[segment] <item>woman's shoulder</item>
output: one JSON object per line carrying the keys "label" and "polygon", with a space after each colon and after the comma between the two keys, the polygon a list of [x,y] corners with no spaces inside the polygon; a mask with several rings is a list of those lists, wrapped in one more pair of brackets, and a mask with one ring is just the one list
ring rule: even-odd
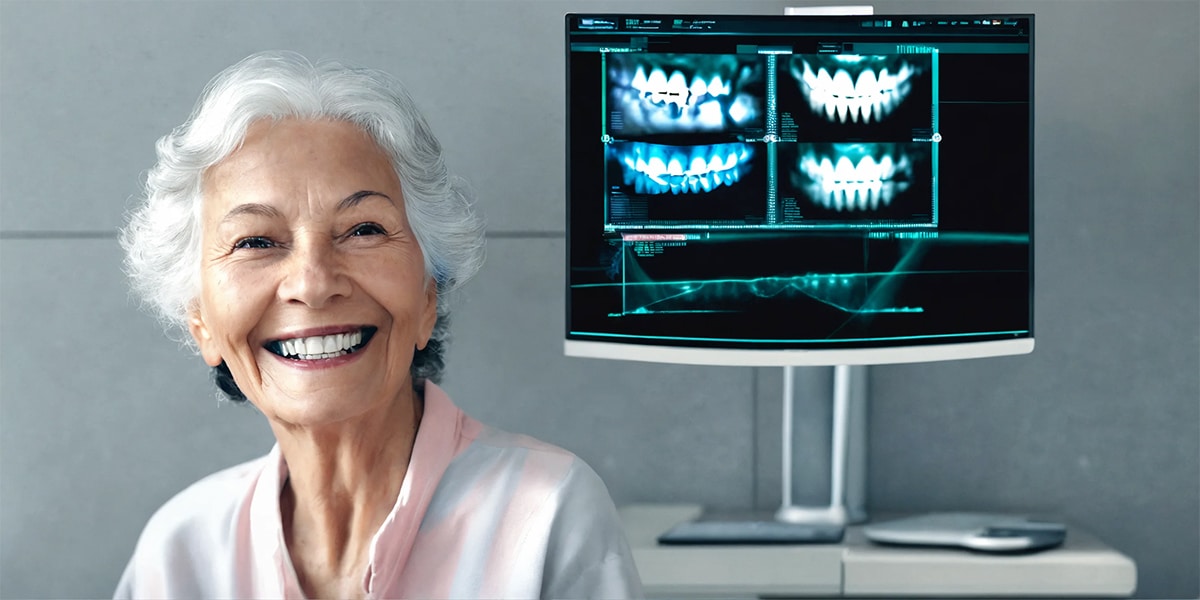
{"label": "woman's shoulder", "polygon": [[483,485],[494,485],[499,481],[508,482],[504,487],[516,498],[532,499],[539,498],[551,505],[560,505],[574,498],[611,503],[608,490],[601,478],[587,462],[569,450],[524,434],[513,433],[483,425],[472,441],[450,464],[445,475],[448,480],[461,482],[468,480]]}
{"label": "woman's shoulder", "polygon": [[[520,531],[519,542],[513,540],[512,545],[535,543],[540,545],[541,596],[561,598],[591,597],[632,598],[642,597],[640,579],[615,506],[605,483],[588,463],[570,451],[528,436],[486,428],[469,449],[494,458],[490,462],[505,473],[481,477],[494,489],[511,489],[506,509],[495,513],[516,519],[511,526],[497,526],[498,531]],[[472,510],[472,514],[488,514]]]}
{"label": "woman's shoulder", "polygon": [[139,544],[162,548],[176,542],[186,542],[188,538],[223,528],[228,529],[228,525],[239,507],[248,499],[256,481],[269,460],[268,455],[218,471],[192,483],[165,502],[149,519],[143,531]]}
{"label": "woman's shoulder", "polygon": [[140,534],[132,555],[118,585],[115,597],[210,597],[234,595],[222,586],[233,583],[215,575],[214,566],[222,561],[238,562],[233,553],[239,535],[246,529],[237,525],[246,517],[253,491],[260,477],[276,454],[272,454],[221,470],[192,483],[169,499],[153,513]]}
{"label": "woman's shoulder", "polygon": [[533,471],[553,476],[565,477],[573,470],[591,471],[590,467],[573,452],[525,434],[513,433],[484,425],[468,448],[468,452],[488,456],[493,462],[520,469],[526,473]]}

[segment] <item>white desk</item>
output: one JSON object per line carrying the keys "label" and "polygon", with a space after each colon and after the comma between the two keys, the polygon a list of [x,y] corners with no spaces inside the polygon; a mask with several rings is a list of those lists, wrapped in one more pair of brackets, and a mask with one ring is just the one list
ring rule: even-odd
{"label": "white desk", "polygon": [[695,505],[631,505],[621,509],[621,515],[647,595],[652,598],[679,597],[754,598],[764,596],[818,597],[869,596],[966,596],[1129,597],[1136,587],[1136,564],[1079,528],[1068,525],[1067,541],[1059,548],[1028,555],[986,555],[950,549],[919,549],[877,546],[865,539],[860,527],[850,526],[842,543],[803,545],[662,546],[656,543],[657,536],[677,523],[700,516],[701,508]]}

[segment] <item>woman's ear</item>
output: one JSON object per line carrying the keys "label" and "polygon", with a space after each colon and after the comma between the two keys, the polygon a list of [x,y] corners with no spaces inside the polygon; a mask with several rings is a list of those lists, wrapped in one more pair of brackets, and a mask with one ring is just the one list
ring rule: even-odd
{"label": "woman's ear", "polygon": [[222,358],[211,333],[207,326],[199,309],[194,307],[189,314],[188,321],[189,331],[196,343],[206,363],[213,368],[222,364]]}
{"label": "woman's ear", "polygon": [[418,335],[416,346],[418,350],[424,349],[432,335],[438,316],[437,303],[438,299],[436,279],[430,278],[425,290],[426,302],[422,309],[417,336]]}

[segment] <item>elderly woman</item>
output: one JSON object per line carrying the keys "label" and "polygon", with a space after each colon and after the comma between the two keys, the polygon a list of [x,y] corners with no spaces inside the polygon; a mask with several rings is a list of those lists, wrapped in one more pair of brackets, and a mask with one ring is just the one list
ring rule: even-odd
{"label": "elderly woman", "polygon": [[267,456],[208,476],[170,499],[148,522],[117,588],[117,597],[177,598],[626,597],[641,594],[638,577],[607,490],[587,464],[560,448],[484,426],[461,412],[438,385],[447,333],[447,295],[469,278],[482,262],[482,225],[443,162],[440,145],[400,84],[383,73],[327,63],[314,65],[294,53],[256,54],[225,70],[211,82],[189,120],[157,143],[158,162],[148,175],[145,197],[121,236],[133,285],[168,323],[186,328],[226,396],[255,405],[268,421],[278,443]]}

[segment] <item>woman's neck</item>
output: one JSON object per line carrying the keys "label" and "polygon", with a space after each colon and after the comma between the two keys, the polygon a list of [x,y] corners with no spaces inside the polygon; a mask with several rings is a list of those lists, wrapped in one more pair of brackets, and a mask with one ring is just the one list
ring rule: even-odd
{"label": "woman's neck", "polygon": [[346,597],[347,592],[360,596],[372,539],[394,506],[405,477],[422,410],[421,398],[413,392],[350,421],[313,428],[272,424],[288,467],[289,477],[281,492],[280,505],[286,542],[303,589],[311,597]]}

